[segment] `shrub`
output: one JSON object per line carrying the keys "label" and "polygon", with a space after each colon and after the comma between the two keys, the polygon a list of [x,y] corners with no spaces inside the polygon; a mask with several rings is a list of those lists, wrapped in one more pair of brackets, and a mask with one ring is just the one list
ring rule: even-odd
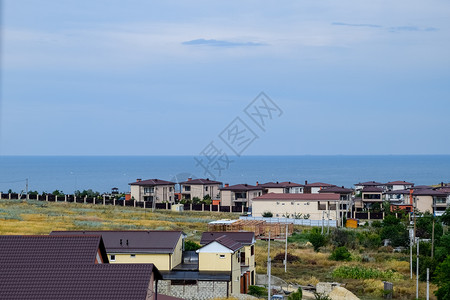
{"label": "shrub", "polygon": [[346,247],[337,247],[332,253],[329,258],[332,260],[339,261],[350,261],[351,259],[351,254]]}
{"label": "shrub", "polygon": [[[289,262],[300,261],[300,258],[298,256],[288,253],[287,256],[287,261]],[[279,261],[283,262],[285,258],[285,253],[280,253],[276,255],[273,260],[275,261]]]}
{"label": "shrub", "polygon": [[313,245],[314,251],[318,252],[320,248],[321,247],[325,246],[327,243],[327,238],[319,232],[314,230],[309,234],[308,238],[309,242]]}
{"label": "shrub", "polygon": [[348,247],[353,249],[357,247],[356,242],[357,240],[355,231],[344,229],[339,228],[339,229],[334,230],[331,236],[331,242],[337,247],[344,247],[342,246]]}
{"label": "shrub", "polygon": [[288,300],[301,300],[302,298],[302,290],[300,286],[297,291],[293,293],[288,296]]}
{"label": "shrub", "polygon": [[267,295],[267,290],[266,288],[253,285],[250,285],[249,288],[248,294],[257,297],[261,297]]}
{"label": "shrub", "polygon": [[200,246],[202,245],[200,245],[195,242],[188,240],[186,240],[185,243],[185,251],[194,251],[202,247]]}
{"label": "shrub", "polygon": [[267,212],[263,212],[262,216],[265,217],[273,217],[273,213],[269,211],[265,211]]}

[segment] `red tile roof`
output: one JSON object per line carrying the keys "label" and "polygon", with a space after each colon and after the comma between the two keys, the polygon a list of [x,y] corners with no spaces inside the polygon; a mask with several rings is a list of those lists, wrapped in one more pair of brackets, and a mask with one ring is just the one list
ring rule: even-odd
{"label": "red tile roof", "polygon": [[85,264],[94,264],[99,248],[103,262],[108,262],[107,254],[100,235],[87,235],[83,236],[77,235],[68,236],[64,235],[61,236],[35,235],[33,236],[0,236],[0,266],[10,264],[17,266],[34,264],[38,262],[45,264],[65,264],[69,263],[78,265]]}
{"label": "red tile roof", "polygon": [[251,245],[254,241],[254,236],[255,236],[254,232],[240,231],[242,232],[230,232],[226,231],[228,232],[203,232],[201,239],[200,244],[203,245],[207,244],[221,236],[226,236],[244,245]]}
{"label": "red tile roof", "polygon": [[102,235],[106,250],[111,253],[128,253],[132,252],[139,253],[173,253],[177,243],[182,235],[182,231],[53,231],[50,235],[78,235],[82,234],[91,235],[93,234]]}
{"label": "red tile roof", "polygon": [[297,194],[291,193],[287,194],[277,193],[270,193],[254,198],[253,197],[253,201],[264,200],[288,200],[297,201],[295,200],[304,201],[315,201],[313,200],[325,201],[329,200],[331,201],[336,200],[340,200],[340,195],[336,194]]}
{"label": "red tile roof", "polygon": [[157,179],[149,179],[147,180],[138,181],[134,182],[128,184],[131,185],[148,186],[165,185],[175,185],[176,183],[168,181]]}
{"label": "red tile roof", "polygon": [[155,278],[162,279],[161,275],[153,264],[124,264],[70,265],[49,265],[36,263],[22,266],[0,266],[0,299],[9,300],[34,300],[38,299],[55,300],[78,300],[82,299],[111,300],[147,300],[149,286],[153,290],[150,282],[151,274],[155,273]]}
{"label": "red tile roof", "polygon": [[222,182],[211,180],[208,178],[206,179],[194,179],[182,182],[180,182],[180,184],[187,185],[200,185],[217,184],[222,184]]}

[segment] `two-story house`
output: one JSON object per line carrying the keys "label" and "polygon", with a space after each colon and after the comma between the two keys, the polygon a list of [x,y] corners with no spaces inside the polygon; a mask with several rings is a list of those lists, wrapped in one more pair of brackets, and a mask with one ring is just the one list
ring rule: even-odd
{"label": "two-story house", "polygon": [[305,182],[304,189],[304,193],[307,194],[315,194],[319,193],[320,190],[331,187],[335,186],[336,185],[325,183],[320,182],[308,183],[306,180]]}
{"label": "two-story house", "polygon": [[406,190],[411,189],[414,185],[414,183],[412,183],[404,181],[392,181],[384,184],[385,191],[389,191]]}
{"label": "two-story house", "polygon": [[228,232],[203,232],[200,243],[202,245],[208,244],[218,238],[222,236],[227,236],[243,245],[243,250],[242,248],[240,252],[241,278],[241,293],[246,294],[250,285],[254,285],[256,281],[255,262],[255,236],[254,232],[240,231],[232,232],[226,231]]}
{"label": "two-story house", "polygon": [[175,199],[175,184],[176,183],[159,179],[151,179],[145,180],[137,179],[136,182],[129,183],[131,191],[131,198],[133,198],[137,201],[148,201],[156,203],[174,203]]}
{"label": "two-story house", "polygon": [[355,199],[355,208],[360,209],[370,209],[374,207],[375,206],[379,206],[381,207],[383,200],[383,188],[373,185],[366,185],[368,186],[364,186],[360,192],[361,196],[361,198],[357,198],[358,200]]}
{"label": "two-story house", "polygon": [[298,184],[293,182],[268,182],[263,184],[259,184],[257,181],[256,186],[261,187],[263,190],[263,194],[274,193],[303,193],[304,186],[302,184]]}
{"label": "two-story house", "polygon": [[220,199],[220,189],[222,186],[222,182],[211,180],[209,178],[203,179],[196,179],[188,178],[188,180],[180,183],[181,189],[181,195],[183,199],[190,200],[196,197],[202,200],[205,196],[209,196],[211,200],[216,200]]}
{"label": "two-story house", "polygon": [[252,200],[256,197],[260,196],[263,192],[263,188],[259,186],[255,186],[246,184],[239,184],[230,186],[227,184],[222,188],[220,188],[221,206],[237,206],[242,207],[240,206],[251,207],[252,205]]}
{"label": "two-story house", "polygon": [[379,182],[373,181],[368,181],[366,182],[361,182],[354,184],[355,188],[355,194],[359,196],[363,188],[368,187],[373,187],[384,188],[384,184]]}

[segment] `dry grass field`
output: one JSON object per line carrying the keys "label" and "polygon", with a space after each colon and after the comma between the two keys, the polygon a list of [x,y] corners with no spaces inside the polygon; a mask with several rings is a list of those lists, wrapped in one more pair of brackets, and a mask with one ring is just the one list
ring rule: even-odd
{"label": "dry grass field", "polygon": [[[207,222],[219,219],[233,219],[238,218],[237,214],[201,212],[177,212],[158,210],[154,213],[139,208],[68,203],[61,203],[34,201],[8,200],[0,200],[0,235],[47,234],[54,230],[182,230],[188,235],[188,239],[198,242],[202,232],[207,230]],[[272,274],[281,278],[291,284],[315,284],[320,281],[335,281],[340,282],[362,299],[383,299],[383,278],[368,278],[346,279],[333,277],[333,272],[337,267],[346,266],[356,266],[363,270],[378,270],[391,275],[388,279],[394,283],[394,299],[415,299],[415,281],[409,279],[409,258],[407,254],[376,251],[368,252],[352,251],[352,262],[340,262],[328,260],[332,248],[324,248],[318,253],[314,252],[312,246],[306,241],[288,244],[289,253],[298,257],[298,260],[289,263],[285,274],[282,261],[274,261],[272,265]],[[256,247],[256,255],[257,273],[266,274],[267,246],[267,241],[258,241]],[[271,247],[271,258],[284,251],[284,243],[280,241],[273,241]],[[420,289],[420,297],[425,299],[426,284],[421,282]],[[431,285],[431,291],[435,290],[437,286]],[[302,227],[295,230],[301,231]],[[435,299],[434,294],[430,299]]]}

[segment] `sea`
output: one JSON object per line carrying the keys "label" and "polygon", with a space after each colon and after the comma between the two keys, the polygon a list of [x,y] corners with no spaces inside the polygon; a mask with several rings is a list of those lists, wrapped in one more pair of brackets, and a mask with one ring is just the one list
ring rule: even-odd
{"label": "sea", "polygon": [[355,183],[372,180],[382,182],[401,180],[412,182],[418,185],[427,185],[450,182],[450,155],[366,155],[354,156],[346,155],[324,156],[305,155],[303,156],[253,156],[229,157],[226,164],[213,164],[209,157],[179,156],[0,156],[0,192],[6,192],[10,189],[19,193],[25,190],[27,181],[29,191],[50,192],[57,190],[70,194],[77,190],[91,189],[106,194],[116,187],[122,192],[129,192],[129,184],[138,178],[145,180],[155,178],[176,182],[186,181],[188,177],[197,178],[207,178],[231,184],[245,183],[255,185],[256,183],[289,181],[299,183],[323,182],[351,188]]}

